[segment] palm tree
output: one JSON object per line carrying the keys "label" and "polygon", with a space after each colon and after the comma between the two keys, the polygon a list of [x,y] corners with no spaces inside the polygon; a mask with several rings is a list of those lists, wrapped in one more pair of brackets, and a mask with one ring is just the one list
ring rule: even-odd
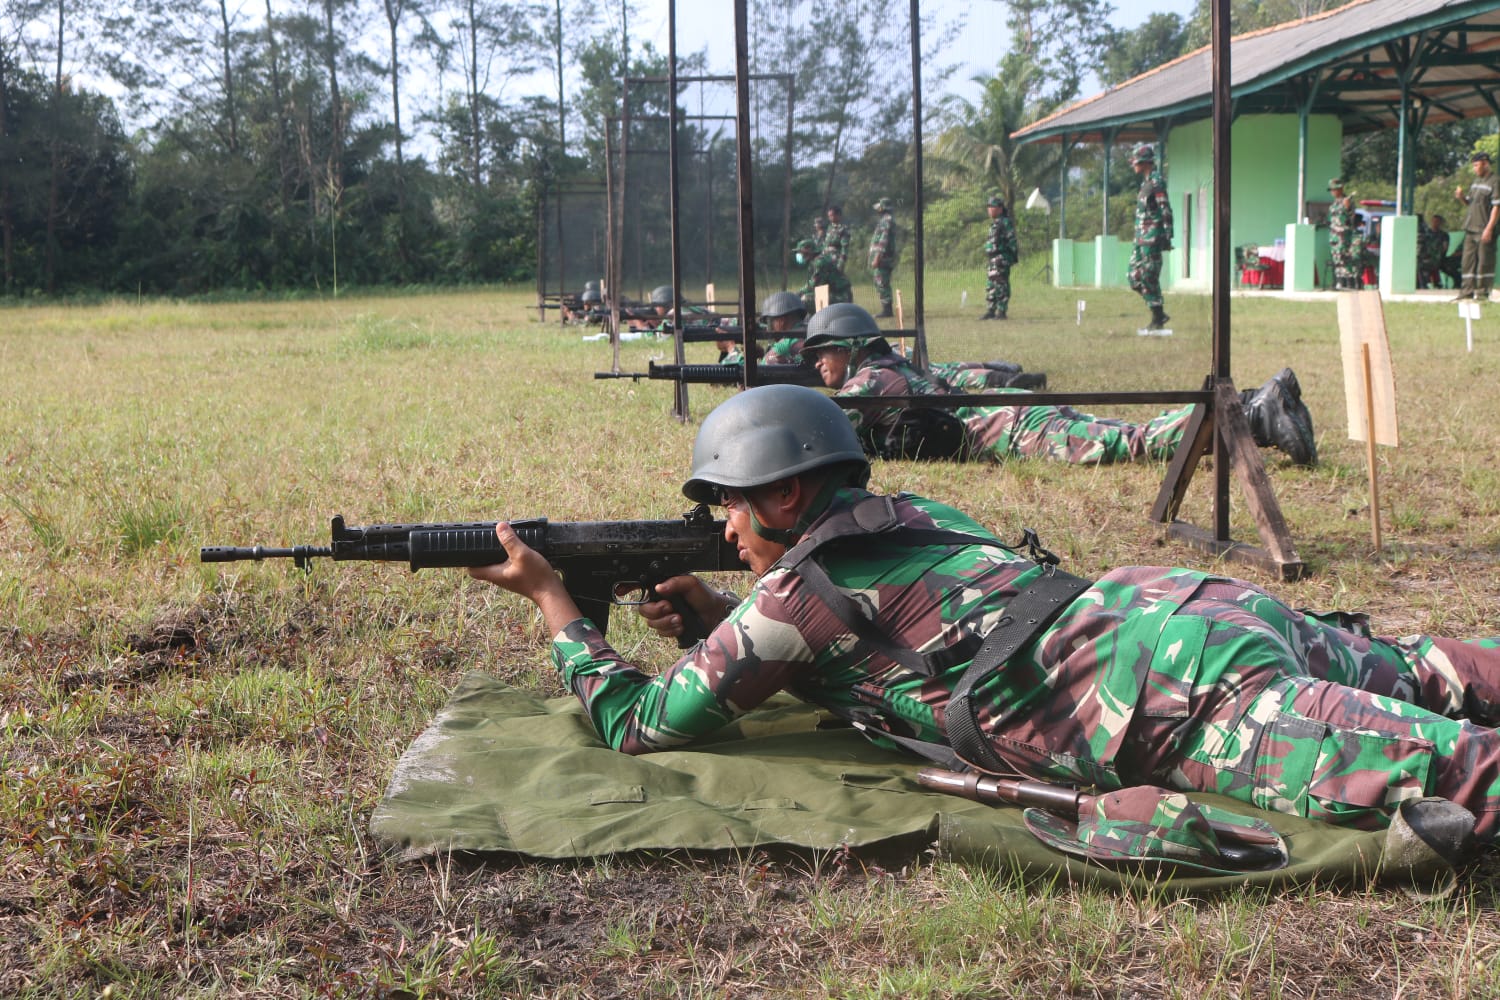
{"label": "palm tree", "polygon": [[956,95],[946,99],[944,112],[951,124],[936,137],[930,150],[931,164],[944,189],[975,188],[998,190],[1010,205],[1015,205],[1015,192],[1034,186],[1056,175],[1061,147],[1037,144],[1019,145],[1010,137],[1015,131],[1049,114],[1056,104],[1034,93],[1042,75],[1036,64],[1022,54],[1010,53],[1002,59],[999,74],[974,76],[973,81],[983,87],[978,105]]}

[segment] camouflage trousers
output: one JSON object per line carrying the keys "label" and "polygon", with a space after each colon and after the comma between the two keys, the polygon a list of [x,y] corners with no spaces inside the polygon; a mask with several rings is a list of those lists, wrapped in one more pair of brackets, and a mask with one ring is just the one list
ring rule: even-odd
{"label": "camouflage trousers", "polygon": [[1011,264],[992,261],[988,265],[986,291],[986,306],[1000,315],[1005,315],[1008,310],[1008,305],[1011,295],[1010,276]]}
{"label": "camouflage trousers", "polygon": [[871,270],[872,280],[879,300],[883,308],[891,307],[893,299],[890,268],[875,268]]}
{"label": "camouflage trousers", "polygon": [[1331,249],[1331,261],[1336,277],[1345,281],[1362,279],[1363,269],[1362,254],[1354,248],[1335,245]]}
{"label": "camouflage trousers", "polygon": [[[1210,578],[1173,617],[1200,620],[1201,647],[1174,646],[1169,668],[1158,651],[1146,684],[1159,704],[1139,706],[1121,757],[1121,775],[1185,790],[1211,790],[1264,808],[1367,829],[1386,826],[1390,811],[1403,799],[1440,795],[1474,812],[1479,836],[1487,841],[1500,835],[1500,731],[1457,716],[1471,713],[1488,725],[1500,703],[1500,639],[1460,640],[1428,636],[1388,639],[1371,637],[1357,617],[1312,615],[1295,611],[1250,584]],[[1177,691],[1180,699],[1160,699],[1163,691]]]}
{"label": "camouflage trousers", "polygon": [[1160,308],[1164,303],[1160,282],[1160,276],[1162,265],[1162,256],[1160,251],[1138,244],[1133,247],[1128,267],[1128,286],[1142,296],[1147,306],[1151,308]]}
{"label": "camouflage trousers", "polygon": [[953,411],[965,424],[968,449],[972,458],[986,457],[998,463],[1012,457],[1040,457],[1077,464],[1101,464],[1149,459],[1166,460],[1181,441],[1192,407],[1166,412],[1141,425],[1114,418],[1100,418],[1063,406],[1016,406],[1012,407],[962,407]]}

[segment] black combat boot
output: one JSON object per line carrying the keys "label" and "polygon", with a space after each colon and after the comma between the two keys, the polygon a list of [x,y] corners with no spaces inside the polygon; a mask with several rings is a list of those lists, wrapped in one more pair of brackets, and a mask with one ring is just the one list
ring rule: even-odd
{"label": "black combat boot", "polygon": [[980,320],[993,320],[996,316],[996,310],[991,306],[980,318]]}
{"label": "black combat boot", "polygon": [[1317,462],[1316,442],[1310,413],[1301,399],[1300,387],[1294,372],[1286,367],[1257,390],[1247,390],[1240,394],[1255,443],[1263,447],[1274,447],[1284,452],[1295,465],[1310,466]]}
{"label": "black combat boot", "polygon": [[1047,375],[1043,372],[1027,372],[1021,371],[1010,375],[1004,383],[1004,387],[1036,391],[1043,390],[1047,387]]}
{"label": "black combat boot", "polygon": [[884,304],[881,311],[877,316],[877,318],[889,318],[895,316],[891,304]]}
{"label": "black combat boot", "polygon": [[1170,318],[1164,311],[1163,306],[1153,306],[1151,309],[1151,319],[1148,329],[1159,330],[1165,328]]}

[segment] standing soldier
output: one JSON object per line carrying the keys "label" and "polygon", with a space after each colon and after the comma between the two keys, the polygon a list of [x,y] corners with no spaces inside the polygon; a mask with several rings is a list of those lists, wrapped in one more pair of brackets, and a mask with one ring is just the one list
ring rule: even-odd
{"label": "standing soldier", "polygon": [[1500,201],[1491,171],[1491,157],[1486,151],[1473,154],[1471,163],[1475,178],[1467,193],[1458,187],[1455,196],[1468,207],[1463,222],[1464,237],[1462,247],[1462,281],[1457,299],[1472,298],[1488,300],[1493,286],[1496,250],[1495,238],[1500,209]]}
{"label": "standing soldier", "polygon": [[1362,283],[1362,248],[1357,245],[1357,229],[1352,197],[1345,194],[1343,181],[1339,178],[1330,179],[1328,187],[1332,199],[1328,218],[1331,261],[1334,269],[1336,289],[1358,289]]}
{"label": "standing soldier", "polygon": [[893,208],[890,198],[882,197],[874,204],[873,210],[881,215],[876,224],[869,249],[869,265],[871,269],[873,282],[882,307],[879,318],[893,317],[891,276],[897,257],[897,245],[892,212]]}
{"label": "standing soldier", "polygon": [[816,286],[828,285],[829,304],[853,302],[852,286],[842,270],[838,267],[829,253],[821,249],[811,239],[803,239],[794,248],[794,261],[808,268],[808,280],[799,293],[809,316],[817,310],[814,297]]}
{"label": "standing soldier", "polygon": [[991,222],[989,235],[984,248],[987,259],[986,312],[981,320],[1007,319],[1008,304],[1011,293],[1009,276],[1012,265],[1018,260],[1018,244],[1014,222],[1003,199],[997,194],[988,198],[987,209]]}
{"label": "standing soldier", "polygon": [[1129,264],[1129,286],[1140,294],[1151,311],[1150,329],[1164,329],[1170,317],[1164,311],[1164,302],[1160,284],[1163,251],[1171,249],[1173,237],[1173,218],[1169,199],[1162,176],[1156,165],[1154,148],[1149,144],[1140,144],[1134,151],[1132,165],[1137,175],[1143,178],[1139,191],[1135,219],[1135,240]]}
{"label": "standing soldier", "polygon": [[812,238],[820,250],[827,244],[827,218],[820,213],[812,219],[813,234]]}
{"label": "standing soldier", "polygon": [[828,223],[827,233],[822,249],[831,257],[841,272],[845,270],[848,256],[851,237],[848,227],[842,223],[841,206],[831,204],[826,211]]}

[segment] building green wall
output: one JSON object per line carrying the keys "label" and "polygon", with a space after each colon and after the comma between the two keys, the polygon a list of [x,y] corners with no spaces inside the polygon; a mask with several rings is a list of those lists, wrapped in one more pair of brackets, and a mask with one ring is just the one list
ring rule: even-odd
{"label": "building green wall", "polygon": [[[1231,247],[1252,243],[1269,245],[1284,237],[1286,224],[1302,221],[1302,207],[1297,205],[1298,123],[1297,115],[1255,115],[1236,118],[1231,137]],[[1175,250],[1164,258],[1163,287],[1208,289],[1211,277],[1213,173],[1211,121],[1205,120],[1175,127],[1168,136],[1166,146],[1166,180],[1176,223]],[[1314,202],[1327,200],[1327,181],[1339,172],[1343,129],[1335,116],[1315,116],[1309,120],[1306,198]],[[1320,271],[1328,258],[1326,228],[1319,228],[1317,239]]]}

